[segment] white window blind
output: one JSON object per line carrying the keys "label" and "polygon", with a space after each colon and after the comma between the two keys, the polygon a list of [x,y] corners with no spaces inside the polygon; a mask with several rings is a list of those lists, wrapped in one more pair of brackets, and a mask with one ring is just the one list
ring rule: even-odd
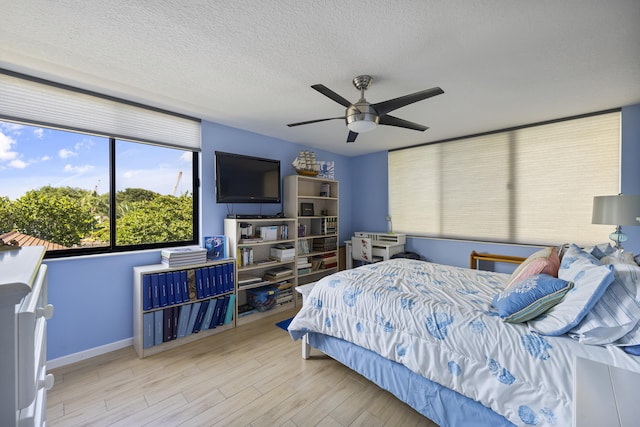
{"label": "white window blind", "polygon": [[12,121],[24,122],[124,139],[198,151],[200,150],[200,120],[149,108],[111,98],[76,90],[60,85],[50,84],[34,79],[25,78],[0,69],[0,118]]}
{"label": "white window blind", "polygon": [[593,196],[618,194],[620,177],[620,113],[616,111],[528,127],[389,152],[389,189],[390,211],[395,231],[424,236],[533,244],[554,244],[568,242],[591,244],[605,240],[612,227],[591,224]]}

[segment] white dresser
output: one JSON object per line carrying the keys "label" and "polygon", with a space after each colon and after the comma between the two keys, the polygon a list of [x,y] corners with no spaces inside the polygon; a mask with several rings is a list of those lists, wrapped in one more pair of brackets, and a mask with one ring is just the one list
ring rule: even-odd
{"label": "white dresser", "polygon": [[52,387],[54,382],[53,375],[46,373],[46,320],[53,316],[53,306],[47,303],[47,266],[41,264],[45,251],[44,247],[25,247],[18,250],[0,251],[0,426],[40,426],[45,424],[46,400],[46,391]]}

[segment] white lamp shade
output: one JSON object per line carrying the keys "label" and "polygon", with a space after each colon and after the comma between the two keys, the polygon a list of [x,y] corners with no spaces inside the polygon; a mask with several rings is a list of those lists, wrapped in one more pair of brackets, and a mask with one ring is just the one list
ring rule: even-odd
{"label": "white lamp shade", "polygon": [[603,196],[594,196],[592,219],[592,224],[625,225],[640,225],[637,219],[640,215],[640,195],[622,195]]}

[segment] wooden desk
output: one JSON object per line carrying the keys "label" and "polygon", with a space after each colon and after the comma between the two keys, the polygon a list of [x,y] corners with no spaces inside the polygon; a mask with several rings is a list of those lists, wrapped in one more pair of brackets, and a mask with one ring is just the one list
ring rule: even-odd
{"label": "wooden desk", "polygon": [[[371,238],[372,242],[372,255],[376,257],[380,257],[384,260],[388,260],[394,255],[405,251],[406,234],[388,233],[360,232],[354,233],[354,237],[358,237]],[[349,269],[353,268],[352,247],[351,240],[345,241],[346,263],[346,268]]]}

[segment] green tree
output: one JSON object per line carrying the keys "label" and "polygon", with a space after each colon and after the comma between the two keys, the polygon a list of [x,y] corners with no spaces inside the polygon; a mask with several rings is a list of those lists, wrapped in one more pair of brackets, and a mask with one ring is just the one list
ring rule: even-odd
{"label": "green tree", "polygon": [[23,233],[69,247],[79,245],[82,239],[93,231],[96,221],[89,206],[83,206],[80,199],[87,194],[87,190],[74,189],[67,187],[61,188],[44,187],[28,192],[13,203],[13,212],[15,229]]}
{"label": "green tree", "polygon": [[11,200],[8,197],[2,196],[0,198],[0,235],[13,230],[14,228],[13,214],[12,212],[13,208]]}
{"label": "green tree", "polygon": [[193,235],[192,199],[189,193],[178,197],[157,195],[152,200],[131,202],[128,209],[123,216],[117,219],[116,226],[116,241],[118,245],[124,245],[179,241],[190,240]]}

